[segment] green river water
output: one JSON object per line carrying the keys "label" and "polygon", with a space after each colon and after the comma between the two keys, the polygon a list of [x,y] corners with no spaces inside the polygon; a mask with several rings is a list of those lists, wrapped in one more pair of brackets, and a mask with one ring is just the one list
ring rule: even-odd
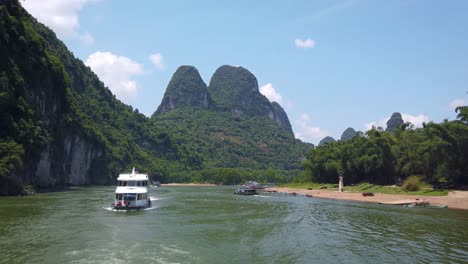
{"label": "green river water", "polygon": [[46,193],[23,197],[0,197],[0,263],[468,263],[468,212],[459,210],[419,208],[409,208],[292,196],[281,194],[261,194],[257,196],[233,196],[234,187],[174,187],[152,188],[153,209],[133,212],[113,212],[109,207],[113,198],[114,187],[97,187],[75,188],[66,191]]}

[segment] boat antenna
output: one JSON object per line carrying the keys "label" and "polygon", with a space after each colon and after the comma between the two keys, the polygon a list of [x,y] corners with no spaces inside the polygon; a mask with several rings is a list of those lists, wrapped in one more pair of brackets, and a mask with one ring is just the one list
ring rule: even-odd
{"label": "boat antenna", "polygon": [[135,176],[135,167],[133,167],[132,170],[132,176]]}

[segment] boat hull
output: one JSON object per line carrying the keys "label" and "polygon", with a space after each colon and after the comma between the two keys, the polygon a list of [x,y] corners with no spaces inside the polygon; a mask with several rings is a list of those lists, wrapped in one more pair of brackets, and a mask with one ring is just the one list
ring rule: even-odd
{"label": "boat hull", "polygon": [[249,190],[243,189],[238,189],[234,191],[234,194],[239,195],[258,195],[257,191],[254,189],[247,189]]}

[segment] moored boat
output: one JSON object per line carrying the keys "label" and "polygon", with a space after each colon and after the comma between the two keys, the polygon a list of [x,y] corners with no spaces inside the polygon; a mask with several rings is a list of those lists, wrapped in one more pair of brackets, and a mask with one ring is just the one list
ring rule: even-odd
{"label": "moored boat", "polygon": [[134,167],[131,174],[120,174],[117,180],[117,187],[115,191],[115,195],[114,202],[111,207],[114,209],[119,210],[143,209],[151,207],[151,202],[148,191],[148,175],[144,174],[140,174],[135,172],[135,168]]}
{"label": "moored boat", "polygon": [[255,188],[253,188],[248,186],[244,186],[239,188],[234,191],[234,194],[241,195],[256,195],[258,194]]}

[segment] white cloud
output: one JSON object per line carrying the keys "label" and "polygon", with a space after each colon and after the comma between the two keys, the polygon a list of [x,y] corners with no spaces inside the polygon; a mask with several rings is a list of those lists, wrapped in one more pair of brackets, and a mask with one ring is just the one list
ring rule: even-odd
{"label": "white cloud", "polygon": [[451,110],[455,111],[456,108],[460,106],[463,106],[467,104],[464,99],[456,98],[458,99],[455,99],[451,102],[450,102],[449,106]]}
{"label": "white cloud", "polygon": [[329,134],[326,130],[323,130],[319,127],[314,127],[310,124],[311,120],[310,116],[308,114],[304,113],[303,113],[298,120],[295,121],[296,126],[297,124],[298,130],[295,134],[296,138],[298,138],[306,142],[317,142]]}
{"label": "white cloud", "polygon": [[388,118],[384,119],[382,119],[378,121],[372,121],[364,125],[366,129],[366,130],[370,130],[373,127],[377,128],[378,127],[382,127],[384,130],[386,127],[386,122],[390,119]]}
{"label": "white cloud", "polygon": [[295,42],[296,47],[303,48],[314,48],[315,46],[315,41],[310,38],[308,38],[304,40],[297,38],[296,37]]}
{"label": "white cloud", "polygon": [[429,118],[427,115],[421,114],[420,114],[416,116],[408,114],[402,113],[402,118],[404,122],[409,122],[413,124],[415,128],[416,127],[422,127],[422,123],[426,123],[429,122]]}
{"label": "white cloud", "polygon": [[39,21],[52,29],[60,38],[67,37],[74,37],[82,40],[87,44],[92,44],[94,40],[88,32],[82,33],[78,33],[79,25],[79,21],[78,14],[85,4],[92,0],[35,0],[29,0],[27,1],[20,1],[24,8]]}
{"label": "white cloud", "polygon": [[157,69],[162,70],[165,68],[162,55],[160,53],[156,53],[149,56],[149,58],[150,60]]}
{"label": "white cloud", "polygon": [[[425,123],[429,122],[429,118],[428,116],[423,114],[415,115],[408,114],[404,113],[402,113],[402,118],[404,122],[409,122],[413,124],[415,128],[422,127],[422,123],[425,122]],[[378,121],[374,121],[367,123],[364,125],[366,129],[367,130],[373,129],[371,128],[373,127],[381,127],[385,130],[387,126],[387,121],[391,118],[386,118]]]}
{"label": "white cloud", "polygon": [[124,56],[119,56],[109,52],[101,52],[99,51],[92,54],[86,59],[85,64],[91,68],[111,91],[121,100],[127,103],[136,97],[137,91],[137,85],[136,81],[132,80],[132,76],[143,74],[143,66],[132,60]]}
{"label": "white cloud", "polygon": [[282,104],[282,101],[283,99],[280,93],[278,93],[272,85],[273,84],[269,83],[268,84],[261,86],[259,90],[261,91],[259,92],[268,98],[270,102],[276,102],[280,104]]}

